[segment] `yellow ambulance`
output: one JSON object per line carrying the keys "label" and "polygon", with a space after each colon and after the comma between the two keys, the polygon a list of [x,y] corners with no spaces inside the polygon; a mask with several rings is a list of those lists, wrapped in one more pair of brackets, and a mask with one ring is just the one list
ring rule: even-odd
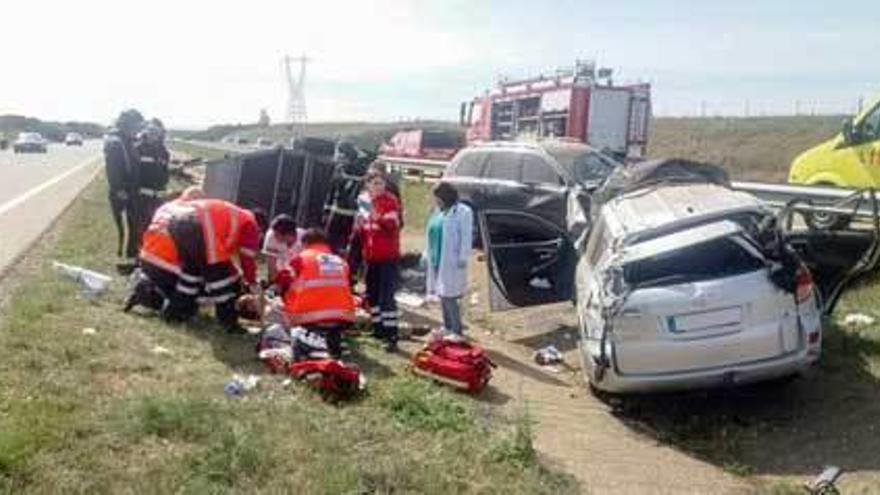
{"label": "yellow ambulance", "polygon": [[880,100],[877,100],[855,117],[844,122],[842,132],[831,139],[804,152],[793,161],[789,174],[789,182],[796,184],[833,186],[858,189],[880,186]]}

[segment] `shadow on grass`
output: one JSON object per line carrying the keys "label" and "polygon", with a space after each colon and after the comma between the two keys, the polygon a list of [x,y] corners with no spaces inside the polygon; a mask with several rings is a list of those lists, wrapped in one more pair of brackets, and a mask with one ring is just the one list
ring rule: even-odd
{"label": "shadow on grass", "polygon": [[832,326],[825,333],[823,356],[819,365],[802,377],[786,379],[760,384],[694,393],[664,394],[611,399],[617,417],[632,429],[715,464],[735,474],[814,475],[825,465],[832,464],[849,471],[880,471],[880,427],[876,424],[880,413],[880,384],[871,369],[880,366],[880,335],[852,331]]}

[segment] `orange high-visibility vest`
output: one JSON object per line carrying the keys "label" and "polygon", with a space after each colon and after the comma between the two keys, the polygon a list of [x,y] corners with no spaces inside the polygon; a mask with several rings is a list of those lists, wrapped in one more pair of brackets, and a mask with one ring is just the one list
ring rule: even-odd
{"label": "orange high-visibility vest", "polygon": [[355,302],[350,290],[349,269],[347,263],[340,257],[332,253],[330,247],[324,244],[313,244],[305,248],[299,255],[295,263],[297,269],[295,277],[284,295],[285,309],[291,324],[298,325],[326,322],[352,322],[355,318]]}
{"label": "orange high-visibility vest", "polygon": [[179,275],[181,271],[181,260],[175,243],[168,229],[174,219],[184,217],[188,215],[197,215],[197,208],[186,202],[176,200],[164,204],[156,210],[150,224],[142,236],[142,244],[140,254],[140,259],[165,270]]}
{"label": "orange high-visibility vest", "polygon": [[200,222],[202,226],[206,249],[206,260],[208,264],[213,264],[228,261],[240,251],[249,256],[257,254],[241,247],[241,235],[243,227],[247,224],[257,225],[253,213],[234,204],[223,200],[215,199],[204,199],[191,202],[200,209]]}

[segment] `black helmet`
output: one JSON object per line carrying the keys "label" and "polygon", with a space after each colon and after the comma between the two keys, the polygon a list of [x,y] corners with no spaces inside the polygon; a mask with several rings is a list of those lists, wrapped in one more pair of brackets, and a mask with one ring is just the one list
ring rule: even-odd
{"label": "black helmet", "polygon": [[123,134],[129,136],[135,136],[141,128],[144,122],[144,118],[140,112],[134,109],[129,109],[120,113],[115,123],[116,128]]}
{"label": "black helmet", "polygon": [[150,119],[148,123],[153,126],[157,127],[159,129],[164,133],[165,129],[165,127],[162,121],[158,118],[153,117],[155,118]]}

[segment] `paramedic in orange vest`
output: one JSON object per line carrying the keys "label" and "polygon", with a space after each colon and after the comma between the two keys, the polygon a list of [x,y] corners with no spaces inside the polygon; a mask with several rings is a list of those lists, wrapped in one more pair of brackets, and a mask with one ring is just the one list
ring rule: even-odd
{"label": "paramedic in orange vest", "polygon": [[[204,266],[201,274],[204,278],[203,301],[214,304],[216,317],[221,324],[231,333],[243,333],[243,329],[238,323],[238,316],[235,304],[236,299],[242,290],[241,282],[243,276],[246,286],[252,291],[257,291],[257,283],[256,256],[259,250],[262,227],[265,220],[251,211],[224,200],[214,199],[202,199],[190,202],[198,210],[201,233],[204,243],[201,251],[188,256],[183,256],[185,266],[188,262]],[[233,261],[237,258],[238,266]]]}
{"label": "paramedic in orange vest", "polygon": [[332,357],[337,358],[341,355],[341,331],[351,325],[355,318],[355,301],[350,289],[349,268],[345,260],[334,253],[329,244],[326,233],[319,229],[310,229],[302,237],[303,249],[290,263],[292,277],[284,295],[285,312],[291,326],[301,326],[325,335],[329,352]]}
{"label": "paramedic in orange vest", "polygon": [[[142,237],[142,244],[139,256],[140,278],[126,305],[126,311],[137,304],[143,304],[158,310],[167,321],[183,321],[196,312],[195,297],[201,289],[203,281],[199,269],[189,268],[185,273],[179,245],[201,246],[202,241],[197,222],[197,212],[191,201],[202,198],[204,194],[199,187],[189,187],[182,192],[178,198],[165,203],[157,209]],[[144,294],[158,294],[158,298],[143,298]]]}

